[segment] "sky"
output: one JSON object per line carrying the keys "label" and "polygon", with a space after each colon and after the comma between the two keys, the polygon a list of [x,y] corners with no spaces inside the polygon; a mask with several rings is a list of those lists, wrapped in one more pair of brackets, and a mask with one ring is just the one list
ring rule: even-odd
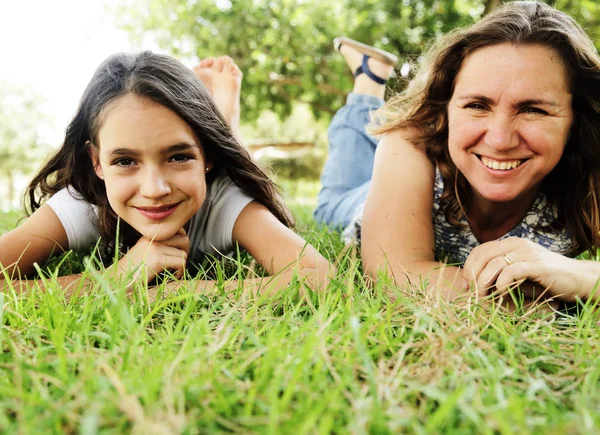
{"label": "sky", "polygon": [[49,145],[58,146],[65,129],[76,109],[80,96],[96,68],[107,56],[115,52],[132,50],[127,34],[117,29],[110,14],[105,8],[112,0],[0,0],[0,40],[2,44],[2,55],[0,59],[0,80],[15,83],[34,88],[44,99],[42,110],[47,116],[50,127],[44,132]]}

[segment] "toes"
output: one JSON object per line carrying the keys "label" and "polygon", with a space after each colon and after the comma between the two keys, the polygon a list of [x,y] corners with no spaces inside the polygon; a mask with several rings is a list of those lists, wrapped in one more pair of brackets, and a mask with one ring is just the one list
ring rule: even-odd
{"label": "toes", "polygon": [[210,57],[201,60],[198,66],[201,67],[212,67],[215,59],[216,58]]}
{"label": "toes", "polygon": [[218,72],[222,72],[224,68],[225,64],[224,63],[223,57],[219,57],[219,58],[214,59],[212,66],[213,71]]}

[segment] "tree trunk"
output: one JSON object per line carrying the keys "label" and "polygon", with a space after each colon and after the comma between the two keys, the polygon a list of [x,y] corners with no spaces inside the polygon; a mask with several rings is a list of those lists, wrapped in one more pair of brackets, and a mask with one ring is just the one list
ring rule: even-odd
{"label": "tree trunk", "polygon": [[9,206],[11,210],[15,207],[14,201],[15,193],[14,179],[14,175],[12,171],[8,171],[6,175],[7,180],[8,196],[8,200]]}
{"label": "tree trunk", "polygon": [[496,8],[500,5],[500,0],[486,0],[485,2],[484,15],[486,15],[490,12]]}

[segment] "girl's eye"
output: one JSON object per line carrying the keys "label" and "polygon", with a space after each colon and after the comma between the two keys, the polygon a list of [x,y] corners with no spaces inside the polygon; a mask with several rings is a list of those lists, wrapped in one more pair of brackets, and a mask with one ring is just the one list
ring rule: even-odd
{"label": "girl's eye", "polygon": [[129,167],[134,165],[135,163],[133,159],[127,158],[122,158],[117,160],[115,160],[112,164],[120,167]]}
{"label": "girl's eye", "polygon": [[178,162],[181,163],[186,162],[190,160],[192,160],[195,158],[191,155],[183,154],[176,154],[171,157],[170,160],[174,162]]}

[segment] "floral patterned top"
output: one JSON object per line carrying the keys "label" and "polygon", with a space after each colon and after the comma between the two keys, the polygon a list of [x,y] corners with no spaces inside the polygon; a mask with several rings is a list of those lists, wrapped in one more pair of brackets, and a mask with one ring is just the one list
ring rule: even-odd
{"label": "floral patterned top", "polygon": [[[530,210],[519,224],[497,241],[511,237],[518,237],[530,240],[554,252],[573,258],[575,254],[572,239],[568,231],[557,224],[558,211],[556,205],[550,203],[544,193],[540,191]],[[434,188],[434,197],[432,215],[432,220],[435,239],[435,260],[460,265],[464,263],[472,249],[481,244],[471,230],[465,217],[460,222],[464,224],[464,228],[457,228],[447,222],[443,209],[440,204],[444,186],[443,179],[440,172],[436,168],[436,178]],[[360,240],[361,221],[364,208],[364,203],[357,212],[355,217],[344,231],[344,238]]]}

